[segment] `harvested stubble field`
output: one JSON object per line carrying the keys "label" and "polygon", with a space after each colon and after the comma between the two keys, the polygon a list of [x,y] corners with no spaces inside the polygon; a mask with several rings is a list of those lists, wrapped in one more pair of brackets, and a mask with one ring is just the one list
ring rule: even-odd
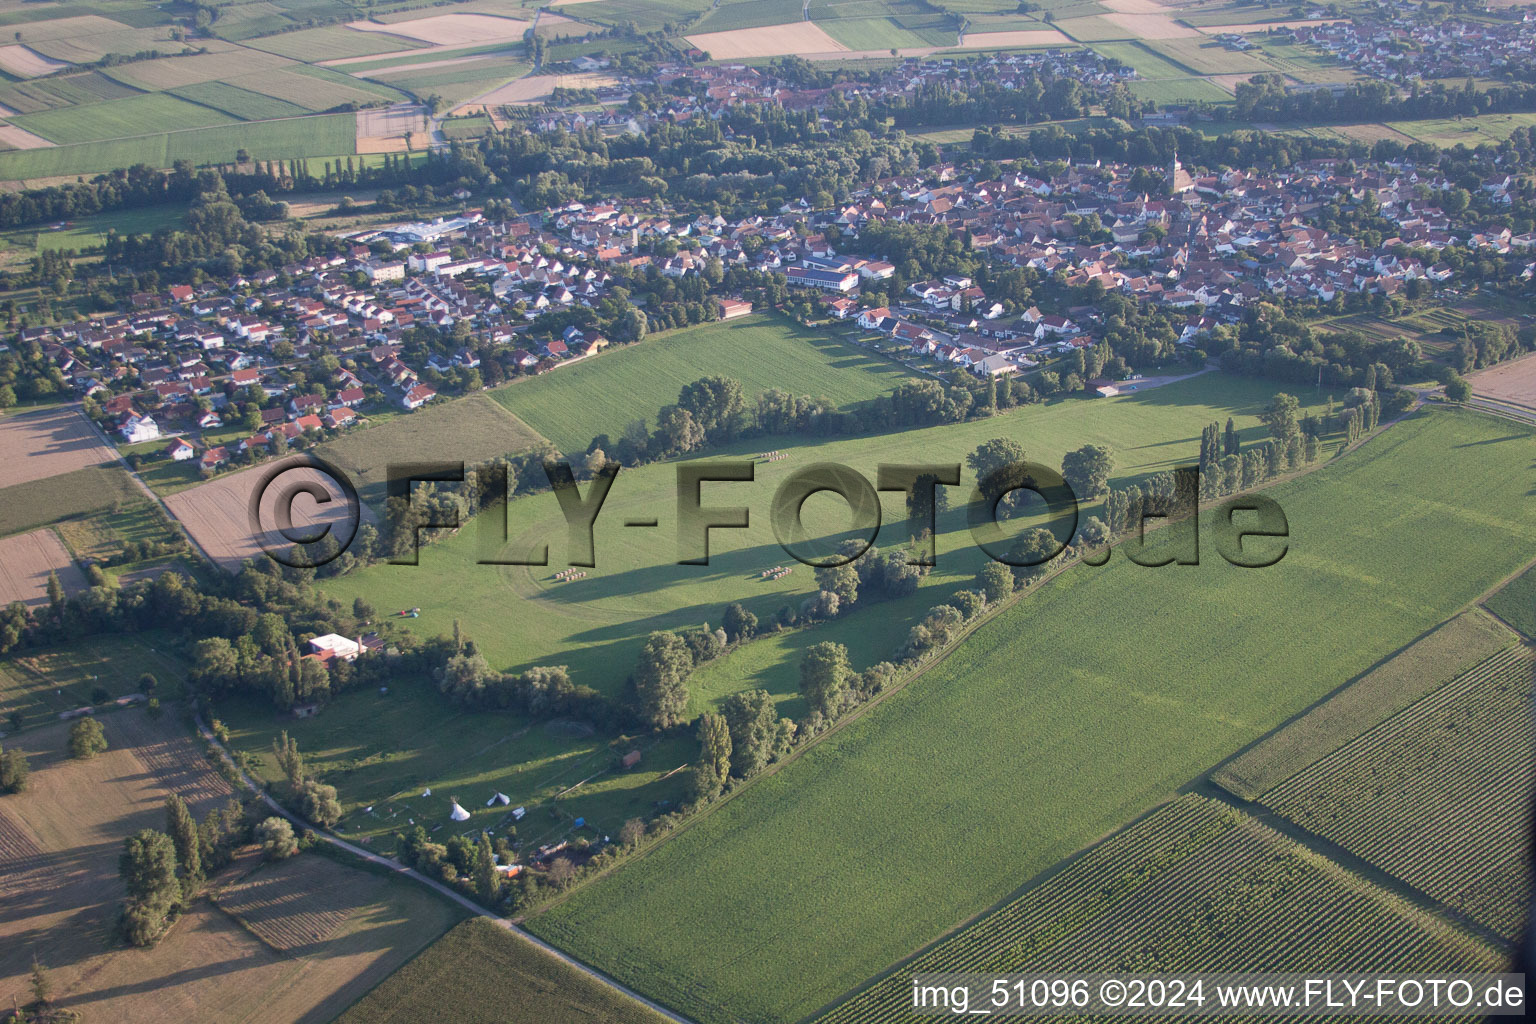
{"label": "harvested stubble field", "polygon": [[801,55],[815,53],[848,52],[851,48],[839,42],[820,27],[811,22],[798,21],[788,24],[694,34],[685,37],[689,43],[718,60],[779,56],[789,54]]}
{"label": "harvested stubble field", "polygon": [[918,1023],[933,1019],[912,1013],[910,976],[915,973],[1054,973],[1064,971],[1243,971],[1258,963],[1272,971],[1344,971],[1391,948],[1394,967],[1405,971],[1497,969],[1501,954],[1222,804],[1190,794],[1098,845],[1058,873],[821,1017],[819,1024]]}
{"label": "harvested stubble field", "polygon": [[0,465],[5,467],[0,474],[0,487],[6,487],[116,460],[116,453],[102,442],[85,418],[75,406],[59,406],[34,411],[14,412],[0,416]]}
{"label": "harvested stubble field", "polygon": [[122,839],[142,827],[164,828],[164,795],[179,792],[200,818],[227,799],[231,791],[170,715],[154,721],[134,708],[101,717],[111,748],[88,762],[65,758],[67,724],[28,730],[5,741],[27,751],[33,768],[28,791],[0,802],[0,1000],[23,999],[33,953],[49,968],[59,1005],[79,1011],[88,1019],[171,1024],[176,1021],[329,1020],[463,917],[458,910],[415,886],[311,855],[257,870],[249,882],[239,881],[258,859],[245,855],[211,887],[234,885],[231,908],[198,902],[157,946],[148,950],[124,949],[111,928],[123,893],[116,866]]}
{"label": "harvested stubble field", "polygon": [[1316,707],[1246,751],[1212,774],[1212,781],[1243,800],[1255,800],[1271,788],[1334,751],[1433,690],[1514,642],[1514,636],[1486,615],[1474,610],[1448,621],[1378,665]]}
{"label": "harvested stubble field", "polygon": [[1531,409],[1536,409],[1536,357],[1529,356],[1496,365],[1473,373],[1467,378],[1475,395]]}
{"label": "harvested stubble field", "polygon": [[530,26],[530,21],[484,14],[453,13],[391,22],[387,25],[366,21],[349,22],[347,28],[363,32],[388,33],[420,40],[440,47],[519,40]]}
{"label": "harvested stubble field", "polygon": [[1536,653],[1519,644],[1502,651],[1263,795],[1261,803],[1487,926],[1511,942],[1519,940],[1530,906],[1529,795],[1536,780],[1536,762],[1531,757],[1536,731],[1530,708],[1536,689]]}
{"label": "harvested stubble field", "polygon": [[[336,1024],[414,1024],[450,1020],[458,1024],[502,1024],[507,1021],[536,1021],[542,1024],[664,1024],[665,1018],[539,949],[527,940],[481,917],[460,924],[353,1006]],[[466,965],[473,965],[475,983],[464,983]]]}
{"label": "harvested stubble field", "polygon": [[52,529],[43,528],[28,533],[0,539],[0,606],[19,601],[32,610],[48,604],[47,586],[50,574],[56,572],[66,595],[73,595],[86,589],[86,580]]}
{"label": "harvested stubble field", "polygon": [[[328,477],[316,470],[304,468],[298,460],[290,460],[295,468],[284,471],[281,479],[264,493],[259,526],[251,521],[249,505],[256,488],[266,474],[284,463],[269,463],[218,478],[165,497],[166,505],[202,550],[221,567],[236,573],[244,560],[262,557],[266,550],[287,552],[294,546],[277,532],[275,511],[280,495],[301,483],[317,484],[332,496],[330,503],[318,504],[314,498],[300,494],[292,504],[293,531],[303,534],[318,528],[321,523],[331,523],[339,544],[351,541],[344,494]],[[365,522],[369,517],[367,506],[363,507]]]}
{"label": "harvested stubble field", "polygon": [[[536,933],[700,1021],[795,1019],[831,1002],[972,915],[1015,892],[1019,884],[1158,804],[1221,761],[1472,601],[1491,583],[1518,567],[1536,539],[1536,511],[1528,500],[1530,431],[1489,417],[1438,411],[1413,415],[1334,463],[1268,491],[1290,519],[1289,554],[1269,570],[1241,570],[1207,558],[1185,572],[1143,568],[1118,558],[1102,569],[1073,568],[1003,611],[912,684],[620,871],[580,890],[529,924]],[[1458,558],[1425,560],[1422,552],[1449,534],[1458,537]],[[1106,607],[1124,610],[1111,634],[1081,628]],[[933,865],[951,862],[958,843],[965,849],[965,871],[935,873]],[[1135,670],[1149,650],[1179,673]],[[784,893],[818,893],[814,906]],[[1383,544],[1381,523],[1392,522],[1391,544]]]}

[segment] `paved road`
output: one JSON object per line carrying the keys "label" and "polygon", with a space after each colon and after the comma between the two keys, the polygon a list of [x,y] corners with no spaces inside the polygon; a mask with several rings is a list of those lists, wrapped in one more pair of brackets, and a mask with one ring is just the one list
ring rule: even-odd
{"label": "paved road", "polygon": [[509,920],[477,904],[453,889],[396,861],[324,832],[285,809],[236,763],[228,751],[198,715],[195,719],[197,730],[239,774],[245,786],[261,799],[272,811],[301,828],[313,831],[317,839],[429,888],[474,915],[486,918],[602,984],[642,1004],[676,1024],[694,1024],[690,1020],[652,1001],[527,932]]}

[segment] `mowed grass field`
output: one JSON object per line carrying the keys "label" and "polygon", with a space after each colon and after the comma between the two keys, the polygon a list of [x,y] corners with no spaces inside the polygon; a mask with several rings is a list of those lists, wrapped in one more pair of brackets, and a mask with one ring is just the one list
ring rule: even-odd
{"label": "mowed grass field", "polygon": [[164,93],[156,93],[17,116],[11,119],[17,125],[56,143],[67,144],[154,134],[175,130],[200,128],[229,123],[235,118],[220,111]]}
{"label": "mowed grass field", "polygon": [[505,408],[480,394],[456,401],[439,400],[407,415],[398,415],[381,424],[354,431],[319,447],[316,452],[348,472],[363,498],[382,507],[390,463],[451,461],[472,464],[500,456],[527,451],[545,445],[545,439]]}
{"label": "mowed grass field", "polygon": [[107,635],[83,639],[64,646],[14,651],[0,660],[0,720],[19,710],[23,715],[23,728],[53,722],[58,714],[92,704],[92,692],[99,687],[107,690],[112,699],[136,693],[139,680],[145,672],[154,675],[157,682],[155,694],[164,704],[181,698],[186,663],[168,648],[168,636],[154,631],[127,636]]}
{"label": "mowed grass field", "polygon": [[0,536],[13,534],[82,514],[145,500],[144,495],[120,464],[113,463],[87,467],[0,488]]}
{"label": "mowed grass field", "polygon": [[[545,952],[527,940],[481,917],[460,924],[363,998],[339,1018],[336,1024],[423,1024],[450,1019],[458,1024],[497,1024],[509,1020],[537,1021],[543,1024],[591,1024],[594,1020],[619,1024],[663,1024],[667,1019]],[[465,966],[474,965],[475,983],[465,984]]]}
{"label": "mowed grass field", "polygon": [[1487,608],[1529,638],[1536,641],[1536,568],[1532,568],[1512,580],[1501,590],[1487,599],[1484,603]]}
{"label": "mowed grass field", "polygon": [[[998,435],[1018,439],[1034,459],[1056,466],[1065,452],[1089,443],[1106,444],[1116,453],[1116,481],[1128,481],[1196,459],[1201,427],[1232,415],[1248,443],[1264,435],[1256,417],[1277,390],[1272,383],[1210,374],[1109,400],[1075,399],[1023,408],[987,420],[848,439],[759,438],[708,455],[707,460],[753,458],[762,450],[783,449],[790,458],[757,465],[753,483],[704,484],[702,504],[749,507],[750,529],[711,531],[709,566],[678,566],[676,466],[662,463],[619,473],[595,525],[595,562],[587,578],[561,584],[552,577],[567,563],[567,530],[556,497],[550,492],[517,499],[507,509],[507,547],[482,542],[483,521],[422,550],[418,566],[378,565],[321,583],[326,594],[349,604],[359,595],[380,609],[421,608],[410,628],[429,635],[450,632],[456,619],[497,667],[568,664],[576,682],[616,695],[649,631],[719,623],[725,605],[739,600],[764,621],[815,591],[813,575],[804,565],[775,582],[760,579],[762,569],[794,563],[778,544],[767,515],[773,492],[793,473],[811,463],[834,462],[852,467],[872,481],[881,462],[961,463],[979,444]],[[926,606],[972,578],[984,559],[968,538],[964,508],[973,485],[967,470],[963,487],[949,489],[953,508],[941,522],[939,565],[924,581],[925,598],[854,614],[805,635],[814,641],[852,630],[872,661],[887,659]],[[699,688],[717,698],[742,687],[761,685],[786,697],[796,692],[795,667],[750,648],[708,668]],[[829,536],[849,529],[847,508],[836,496],[817,495],[805,504],[805,520],[810,536]],[[905,542],[904,496],[887,494],[879,546],[886,548]],[[485,559],[525,558],[548,544],[549,566],[479,565]],[[626,528],[630,519],[656,518],[655,529]],[[798,641],[783,639],[780,656],[792,656]]]}
{"label": "mowed grass field", "polygon": [[834,338],[829,330],[803,327],[776,314],[762,314],[671,332],[533,378],[516,381],[492,393],[492,397],[566,452],[584,452],[594,436],[604,432],[617,439],[632,420],[643,419],[653,427],[660,407],[676,402],[681,386],[714,373],[740,379],[749,399],[775,386],[801,396],[825,397],[841,407],[874,398],[913,378],[897,364]]}
{"label": "mowed grass field", "polygon": [[[617,738],[592,734],[589,726],[568,721],[534,722],[517,715],[457,709],[444,700],[430,679],[393,682],[385,694],[372,690],[350,694],[328,706],[323,714],[299,720],[278,713],[268,701],[236,699],[219,701],[216,712],[231,730],[234,745],[256,757],[260,777],[275,781],[283,777],[272,757],[272,741],[285,729],[299,744],[309,764],[338,789],[344,812],[336,831],[350,840],[368,842],[387,854],[393,847],[392,834],[420,823],[436,833],[437,842],[454,833],[476,837],[483,828],[498,833],[512,823],[510,808],[525,806],[529,815],[516,825],[519,839],[533,846],[571,835],[575,819],[583,817],[590,826],[579,833],[588,837],[615,833],[629,817],[650,815],[663,802],[677,802],[684,796],[684,773],[670,774],[696,756],[698,746],[691,736]],[[618,757],[633,748],[642,751],[640,766],[618,771]],[[449,818],[454,798],[473,816],[462,824]],[[511,799],[510,806],[486,806],[498,791]]]}
{"label": "mowed grass field", "polygon": [[812,1013],[1092,841],[1171,797],[1183,785],[1476,598],[1489,582],[1516,568],[1536,537],[1536,511],[1528,500],[1530,429],[1475,415],[1437,411],[1413,416],[1338,462],[1267,492],[1285,509],[1290,525],[1289,554],[1268,570],[1236,569],[1205,548],[1199,567],[1142,568],[1117,557],[1104,569],[1074,568],[995,618],[919,680],[646,855],[530,921],[534,932],[702,1022],[791,1020]]}

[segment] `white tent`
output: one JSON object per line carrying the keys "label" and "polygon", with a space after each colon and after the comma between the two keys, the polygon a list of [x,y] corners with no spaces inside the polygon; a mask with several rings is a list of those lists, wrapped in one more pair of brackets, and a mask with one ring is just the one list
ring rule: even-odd
{"label": "white tent", "polygon": [[503,793],[497,792],[487,801],[486,806],[489,807],[494,805],[507,806],[510,802],[510,798]]}
{"label": "white tent", "polygon": [[451,801],[452,809],[450,817],[455,821],[464,821],[469,819],[470,814],[455,801]]}
{"label": "white tent", "polygon": [[429,786],[421,793],[422,797],[431,797],[431,790]]}
{"label": "white tent", "polygon": [[512,814],[515,820],[521,820],[526,813],[525,808],[520,806],[512,811]]}

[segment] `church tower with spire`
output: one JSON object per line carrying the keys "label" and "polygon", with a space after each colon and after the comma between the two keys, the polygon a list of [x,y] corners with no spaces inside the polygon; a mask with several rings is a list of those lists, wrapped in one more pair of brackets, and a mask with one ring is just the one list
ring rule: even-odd
{"label": "church tower with spire", "polygon": [[1192,176],[1181,166],[1176,149],[1168,168],[1167,179],[1167,187],[1170,195],[1176,197],[1193,189],[1194,185]]}

